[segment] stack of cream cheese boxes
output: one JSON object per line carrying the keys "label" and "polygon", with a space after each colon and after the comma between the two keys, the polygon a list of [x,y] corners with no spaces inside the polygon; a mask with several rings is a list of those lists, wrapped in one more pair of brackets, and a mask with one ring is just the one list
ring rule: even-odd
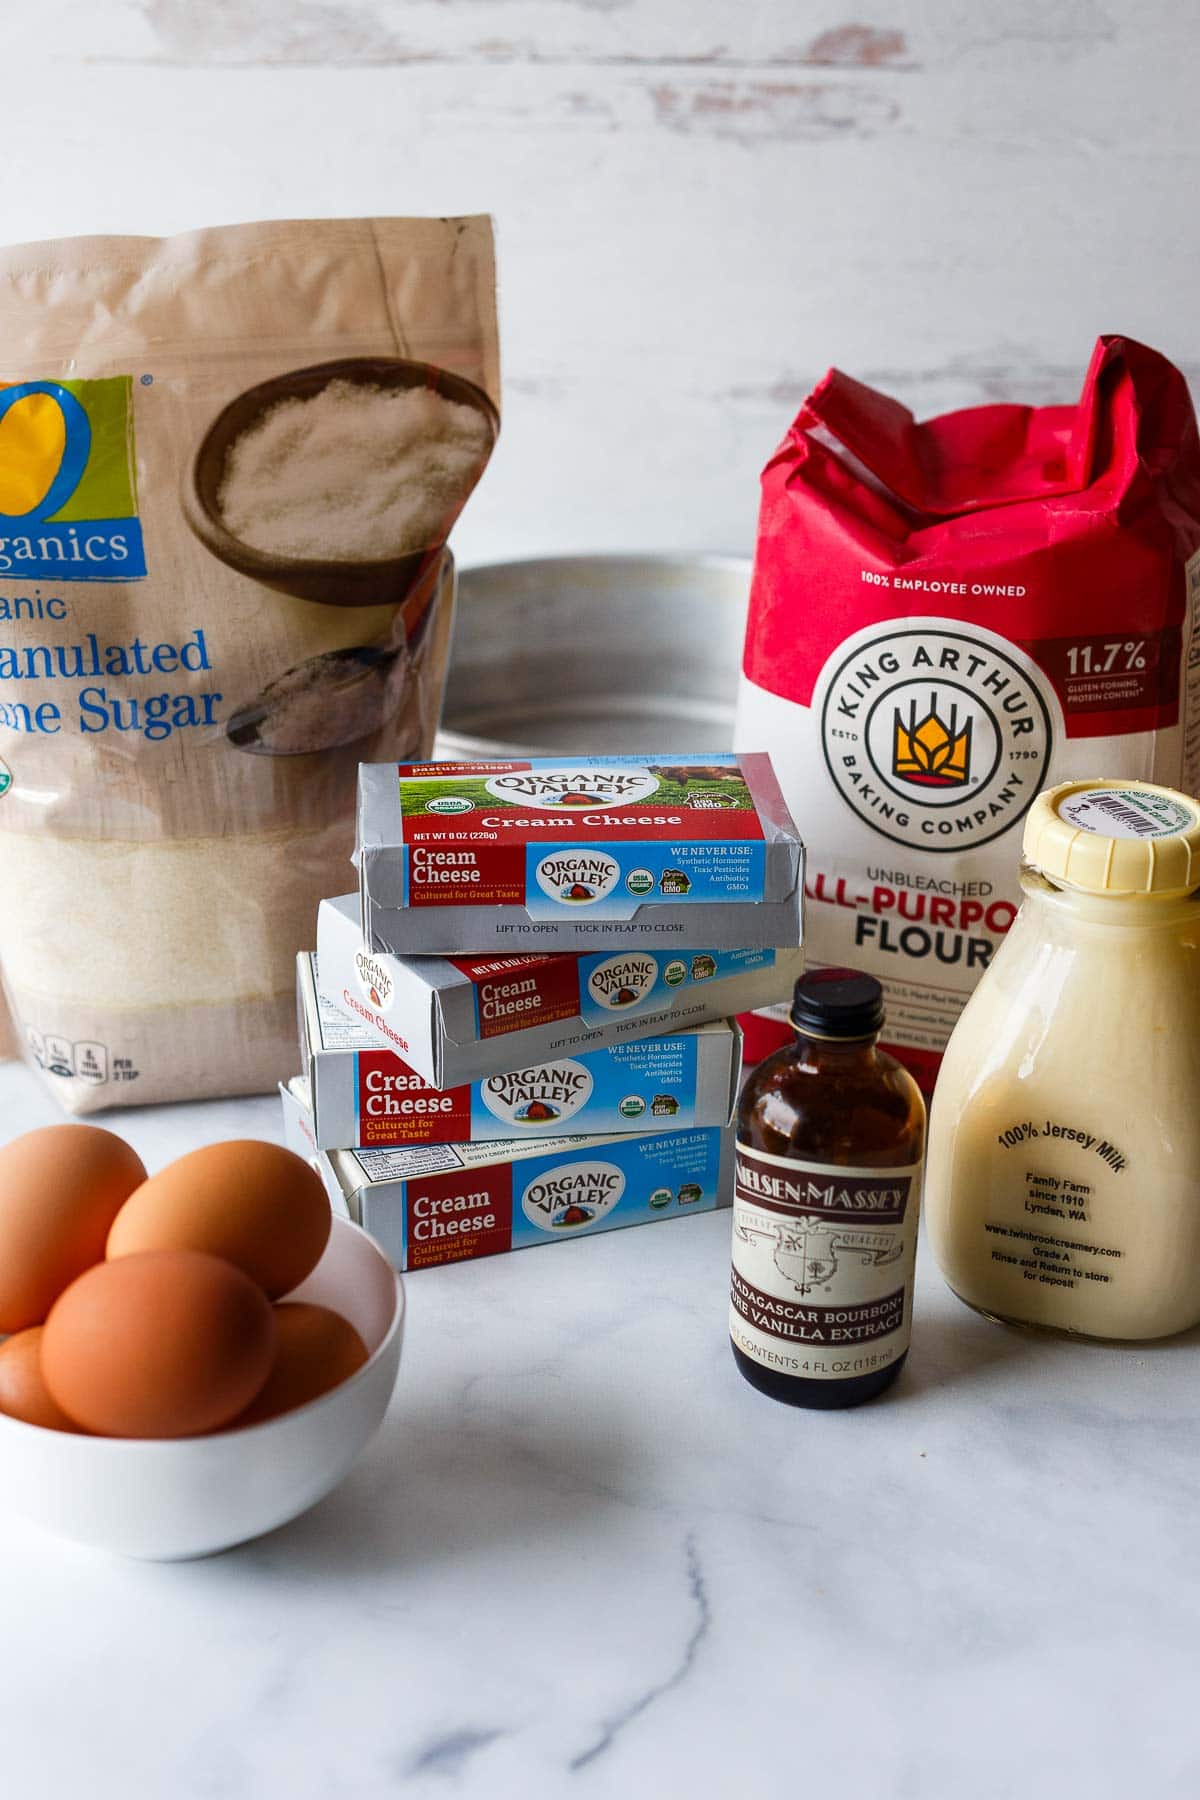
{"label": "stack of cream cheese boxes", "polygon": [[335,1204],[367,1228],[406,1271],[728,1205],[741,1040],[733,1015],[784,999],[801,968],[802,848],[766,756],[549,758],[479,764],[364,765],[360,768],[357,835],[358,893],[321,903],[316,954],[297,959],[303,1073],[283,1091],[288,1140],[320,1168]]}

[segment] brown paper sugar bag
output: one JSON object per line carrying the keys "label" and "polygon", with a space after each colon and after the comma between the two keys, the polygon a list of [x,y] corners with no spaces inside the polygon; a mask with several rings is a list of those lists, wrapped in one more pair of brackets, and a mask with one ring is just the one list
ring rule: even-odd
{"label": "brown paper sugar bag", "polygon": [[441,546],[494,443],[499,380],[491,223],[468,220],[303,221],[229,227],[168,239],[85,238],[0,252],[0,862],[0,964],[20,1042],[70,1109],[265,1090],[295,1061],[293,954],[312,943],[317,900],[346,884],[358,760],[428,756],[440,709],[453,607],[453,564]]}

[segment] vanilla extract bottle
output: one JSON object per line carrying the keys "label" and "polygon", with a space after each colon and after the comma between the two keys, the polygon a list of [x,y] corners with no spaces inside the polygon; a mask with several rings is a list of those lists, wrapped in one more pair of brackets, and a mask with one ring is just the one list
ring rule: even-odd
{"label": "vanilla extract bottle", "polygon": [[875,978],[843,968],[812,970],[796,983],[791,1017],[797,1037],[753,1069],[744,1089],[739,1112],[732,1248],[730,1335],[736,1365],[754,1388],[787,1404],[826,1409],[856,1405],[880,1393],[896,1379],[907,1353],[911,1331],[913,1281],[926,1121],[924,1100],[912,1076],[876,1043],[885,1018],[881,986]]}

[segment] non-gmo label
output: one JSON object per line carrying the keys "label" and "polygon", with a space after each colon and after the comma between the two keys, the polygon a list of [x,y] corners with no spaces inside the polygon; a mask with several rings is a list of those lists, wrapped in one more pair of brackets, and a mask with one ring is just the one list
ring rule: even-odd
{"label": "non-gmo label", "polygon": [[1197,822],[1197,815],[1168,794],[1144,790],[1112,787],[1092,789],[1066,796],[1057,806],[1059,816],[1071,825],[1094,834],[1121,839],[1150,839],[1177,834],[1188,829]]}
{"label": "non-gmo label", "polygon": [[539,1229],[562,1233],[584,1230],[611,1211],[619,1202],[626,1186],[624,1172],[612,1162],[587,1160],[561,1166],[535,1178],[523,1191],[521,1203],[525,1217]]}
{"label": "non-gmo label", "polygon": [[1051,717],[1030,661],[991,642],[987,634],[947,629],[943,620],[912,620],[907,628],[861,636],[853,651],[843,645],[819,681],[821,742],[830,774],[843,799],[861,819],[888,841],[937,853],[957,853],[1000,837],[1022,818],[1042,785],[1052,746]]}

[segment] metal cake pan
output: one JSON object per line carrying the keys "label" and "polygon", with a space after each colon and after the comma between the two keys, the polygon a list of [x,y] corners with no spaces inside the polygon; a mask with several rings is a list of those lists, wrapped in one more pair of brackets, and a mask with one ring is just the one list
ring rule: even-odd
{"label": "metal cake pan", "polygon": [[477,566],[460,571],[455,635],[442,726],[434,753],[441,759],[476,761],[524,753],[577,754],[730,749],[751,567],[749,559],[723,555],[645,554],[548,557]]}

